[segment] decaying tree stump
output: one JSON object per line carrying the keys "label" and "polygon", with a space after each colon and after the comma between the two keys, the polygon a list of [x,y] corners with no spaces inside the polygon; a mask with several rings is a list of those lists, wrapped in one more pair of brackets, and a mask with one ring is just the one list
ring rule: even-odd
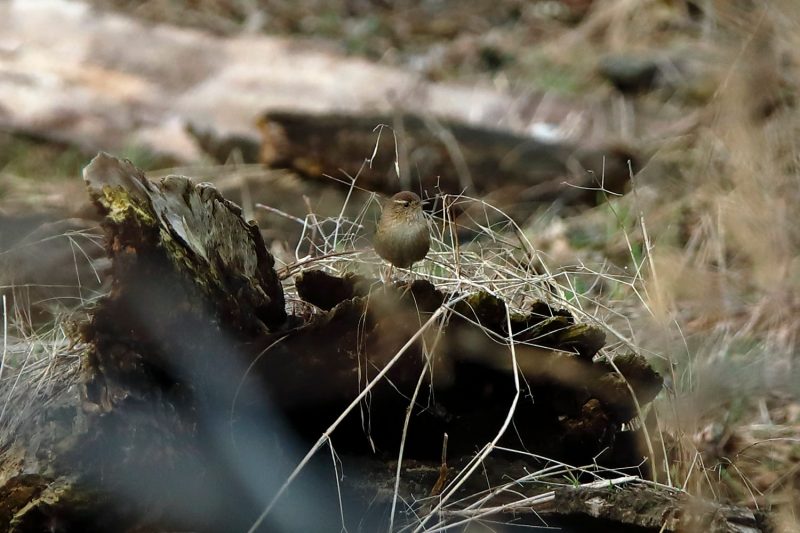
{"label": "decaying tree stump", "polygon": [[[264,531],[323,531],[349,523],[374,531],[387,529],[386,513],[404,418],[411,408],[400,488],[406,502],[425,495],[448,477],[440,462],[443,434],[448,433],[447,464],[451,470],[465,465],[479,448],[496,436],[515,394],[513,378],[516,367],[526,382],[509,432],[497,443],[577,464],[639,465],[644,454],[633,431],[621,428],[637,414],[630,389],[643,406],[661,389],[661,378],[635,353],[614,360],[622,375],[596,354],[605,341],[601,328],[576,322],[570,313],[540,301],[525,313],[511,313],[504,302],[486,293],[447,294],[425,281],[387,286],[355,275],[337,279],[321,271],[308,270],[296,279],[299,296],[319,309],[305,317],[286,315],[283,291],[257,227],[242,220],[239,209],[211,188],[174,175],[154,184],[128,162],[100,153],[84,171],[89,193],[103,217],[113,277],[111,292],[92,309],[92,319],[82,327],[80,369],[63,363],[63,387],[54,387],[30,415],[19,418],[0,443],[0,526],[11,531],[162,531],[166,530],[243,531],[251,526],[306,450],[366,387],[372,387],[364,402],[325,437],[338,456],[309,463],[261,525]],[[534,460],[491,458],[476,482],[464,484],[460,496],[537,466]],[[514,336],[517,367],[510,364],[509,332]],[[409,403],[417,383],[425,383],[415,404]]]}
{"label": "decaying tree stump", "polygon": [[[605,451],[613,457],[615,437],[621,425],[637,414],[625,380],[606,363],[591,360],[605,342],[605,335],[598,327],[576,323],[570,314],[540,302],[526,315],[511,314],[510,321],[516,344],[517,362],[534,398],[519,405],[515,418],[517,433],[507,444],[525,447],[542,455],[580,463]],[[358,277],[336,278],[319,271],[307,271],[296,280],[300,297],[329,311],[305,327],[310,331],[287,338],[256,367],[269,383],[276,364],[289,366],[297,361],[326,361],[319,366],[301,365],[309,381],[330,383],[317,389],[312,405],[330,405],[333,412],[342,410],[359,391],[358,354],[367,361],[365,366],[380,369],[440,306],[452,298],[425,281],[375,290],[379,282]],[[453,315],[442,329],[435,328],[423,337],[427,346],[438,344],[431,356],[434,405],[415,409],[414,430],[405,445],[412,454],[433,459],[439,456],[442,434],[449,434],[449,453],[466,456],[497,433],[514,394],[512,364],[508,348],[497,341],[508,335],[505,303],[487,293],[477,292],[453,305]],[[373,391],[373,411],[381,413],[380,422],[387,427],[372,428],[371,444],[390,450],[400,441],[401,418],[419,375],[427,361],[419,345],[389,373],[387,384]],[[627,375],[638,375],[632,385],[641,402],[649,402],[661,388],[661,379],[640,356],[618,358]],[[294,394],[298,384],[282,380],[267,384],[279,404],[291,409],[300,402]],[[336,346],[337,358],[320,353],[319,345]],[[630,462],[640,451],[628,449],[623,454]],[[367,441],[354,427],[355,440]],[[322,432],[325,426],[313,428],[312,434]],[[378,398],[386,401],[377,409]]]}

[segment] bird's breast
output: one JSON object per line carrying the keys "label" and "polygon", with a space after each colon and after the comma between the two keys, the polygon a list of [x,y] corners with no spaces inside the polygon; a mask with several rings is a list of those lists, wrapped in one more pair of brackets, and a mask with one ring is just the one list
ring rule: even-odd
{"label": "bird's breast", "polygon": [[374,247],[379,256],[398,267],[405,268],[424,258],[428,251],[430,246],[429,228],[423,219],[422,221],[408,222],[400,224],[381,224],[375,236]]}

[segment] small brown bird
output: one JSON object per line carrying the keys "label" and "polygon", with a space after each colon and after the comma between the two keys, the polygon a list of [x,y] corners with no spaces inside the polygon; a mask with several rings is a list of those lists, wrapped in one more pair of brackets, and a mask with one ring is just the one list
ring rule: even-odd
{"label": "small brown bird", "polygon": [[424,258],[429,251],[430,243],[429,229],[422,210],[422,201],[417,194],[407,191],[403,191],[394,195],[384,206],[373,242],[375,250],[379,256],[398,268],[408,268],[414,263]]}

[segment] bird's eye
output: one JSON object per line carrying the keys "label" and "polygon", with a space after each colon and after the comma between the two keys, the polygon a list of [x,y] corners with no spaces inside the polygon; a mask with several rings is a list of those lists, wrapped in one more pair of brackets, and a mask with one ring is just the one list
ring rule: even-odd
{"label": "bird's eye", "polygon": [[404,201],[403,203],[404,207],[409,207],[410,203],[408,201]]}

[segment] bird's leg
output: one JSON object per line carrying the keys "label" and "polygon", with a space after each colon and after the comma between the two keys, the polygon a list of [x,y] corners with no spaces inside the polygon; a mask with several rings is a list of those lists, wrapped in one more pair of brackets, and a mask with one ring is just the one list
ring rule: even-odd
{"label": "bird's leg", "polygon": [[391,284],[392,276],[393,268],[394,268],[392,263],[389,263],[387,271],[385,273],[384,284],[385,288],[390,282]]}
{"label": "bird's leg", "polygon": [[403,287],[403,289],[400,295],[401,299],[405,297],[411,290],[413,285],[413,280],[409,281],[406,281]]}
{"label": "bird's leg", "polygon": [[404,289],[401,294],[401,298],[405,296],[411,289],[414,282],[414,265],[413,263],[407,268],[409,275],[405,278]]}

